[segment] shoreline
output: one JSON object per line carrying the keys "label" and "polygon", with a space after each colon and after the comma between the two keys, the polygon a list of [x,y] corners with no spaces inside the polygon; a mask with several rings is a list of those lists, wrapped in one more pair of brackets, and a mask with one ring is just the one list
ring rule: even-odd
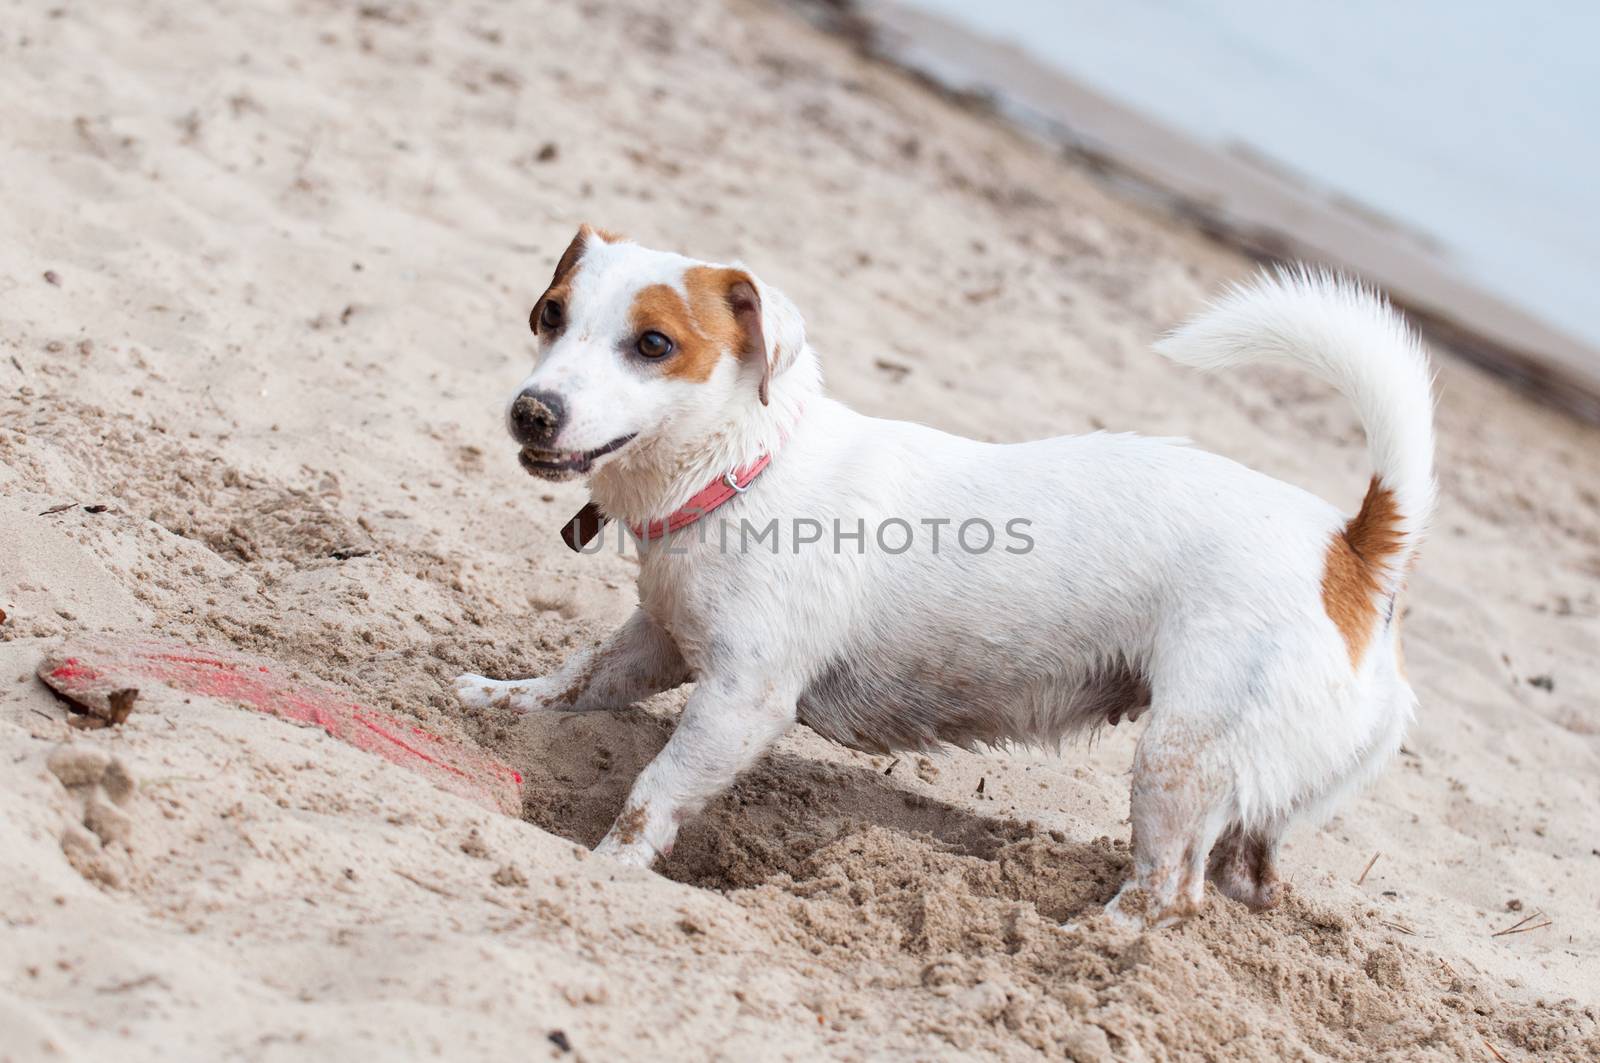
{"label": "shoreline", "polygon": [[1121,197],[1157,211],[1265,264],[1303,260],[1352,271],[1379,286],[1410,316],[1429,341],[1512,383],[1542,402],[1589,422],[1600,423],[1600,352],[1457,274],[1432,238],[1339,193],[1315,187],[1248,144],[1209,147],[1008,44],[987,38],[940,16],[884,0],[864,0],[844,12],[835,4],[790,0],[812,23],[852,41],[865,57],[895,67],[938,91],[988,111],[1009,125],[1062,151]]}

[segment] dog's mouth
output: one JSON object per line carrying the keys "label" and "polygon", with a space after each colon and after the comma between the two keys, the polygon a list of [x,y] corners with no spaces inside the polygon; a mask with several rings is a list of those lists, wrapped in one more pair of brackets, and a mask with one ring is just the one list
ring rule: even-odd
{"label": "dog's mouth", "polygon": [[557,451],[526,447],[519,452],[519,463],[530,474],[549,480],[562,480],[586,474],[592,470],[595,461],[622,448],[634,439],[638,433],[629,433],[597,448],[587,451]]}

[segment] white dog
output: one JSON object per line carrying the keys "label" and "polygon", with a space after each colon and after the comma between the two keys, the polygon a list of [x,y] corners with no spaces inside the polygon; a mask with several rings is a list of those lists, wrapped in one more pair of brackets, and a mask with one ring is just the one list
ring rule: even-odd
{"label": "white dog", "polygon": [[531,314],[541,356],[507,416],[527,471],[552,480],[586,476],[593,501],[567,531],[574,546],[611,517],[642,535],[638,611],[607,641],[546,677],[502,682],[465,674],[456,689],[468,706],[570,711],[612,710],[692,680],[695,685],[672,739],[640,775],[599,852],[645,867],[670,849],[680,826],[798,721],[834,741],[872,752],[1014,742],[1047,743],[1143,713],[1149,717],[1132,766],[1133,875],[1109,905],[1113,916],[1138,926],[1161,926],[1197,910],[1208,877],[1227,895],[1259,908],[1277,901],[1274,850],[1291,820],[1316,817],[1376,774],[1399,744],[1415,704],[1402,672],[1395,601],[1434,504],[1430,372],[1417,340],[1377,295],[1320,273],[1286,272],[1234,292],[1157,346],[1169,358],[1206,369],[1252,361],[1297,365],[1336,385],[1359,410],[1376,472],[1359,513],[1349,519],[1311,494],[1180,442],[1101,433],[1006,445],[970,441],[915,424],[867,418],[822,395],[818,362],[791,301],[741,268],[705,264],[583,227]]}

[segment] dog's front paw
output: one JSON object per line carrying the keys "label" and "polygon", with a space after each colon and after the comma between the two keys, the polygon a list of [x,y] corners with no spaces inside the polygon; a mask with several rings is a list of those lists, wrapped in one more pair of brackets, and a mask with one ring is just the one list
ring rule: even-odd
{"label": "dog's front paw", "polygon": [[650,869],[655,861],[657,854],[651,846],[644,842],[623,843],[613,835],[608,835],[593,850],[597,855],[611,859],[628,866]]}
{"label": "dog's front paw", "polygon": [[469,673],[459,676],[454,682],[454,688],[457,698],[466,708],[483,709],[505,704],[506,694],[501,688],[506,684],[478,675]]}
{"label": "dog's front paw", "polygon": [[544,690],[547,685],[544,679],[510,680],[501,681],[469,673],[458,677],[453,684],[456,696],[467,708],[508,710],[525,713],[546,708]]}
{"label": "dog's front paw", "polygon": [[1106,912],[1114,925],[1140,932],[1173,926],[1196,914],[1198,908],[1184,897],[1163,900],[1153,892],[1130,881],[1126,883],[1106,906]]}

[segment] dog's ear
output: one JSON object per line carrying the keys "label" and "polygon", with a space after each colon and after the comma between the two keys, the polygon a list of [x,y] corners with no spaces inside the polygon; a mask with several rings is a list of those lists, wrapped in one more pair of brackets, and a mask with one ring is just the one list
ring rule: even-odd
{"label": "dog's ear", "polygon": [[782,373],[797,357],[805,342],[804,321],[797,307],[777,289],[763,283],[744,269],[727,270],[726,300],[743,337],[741,356],[759,360],[762,373],[758,393],[763,406],[769,404],[770,383],[773,377]]}
{"label": "dog's ear", "polygon": [[552,280],[536,302],[530,314],[530,327],[535,334],[539,334],[544,305],[555,291],[563,286],[571,273],[576,267],[587,244],[593,239],[608,243],[621,242],[624,238],[617,234],[584,223],[559,259]]}

